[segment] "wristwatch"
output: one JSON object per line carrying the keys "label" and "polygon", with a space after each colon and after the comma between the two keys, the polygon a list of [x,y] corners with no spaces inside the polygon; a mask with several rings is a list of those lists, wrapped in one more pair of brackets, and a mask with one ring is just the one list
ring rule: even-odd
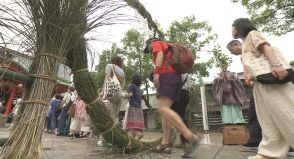
{"label": "wristwatch", "polygon": [[273,64],[272,67],[281,67],[283,65],[280,63],[276,64]]}

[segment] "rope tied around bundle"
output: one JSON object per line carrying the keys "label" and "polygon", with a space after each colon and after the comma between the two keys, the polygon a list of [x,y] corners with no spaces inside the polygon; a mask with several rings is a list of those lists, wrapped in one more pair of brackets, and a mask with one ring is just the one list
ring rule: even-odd
{"label": "rope tied around bundle", "polygon": [[98,98],[88,104],[85,105],[90,108],[92,107],[90,106],[94,104],[99,101],[100,101],[100,100],[99,96]]}
{"label": "rope tied around bundle", "polygon": [[41,100],[26,100],[28,101],[23,101],[20,103],[30,103],[39,104],[47,106],[49,106],[49,102]]}
{"label": "rope tied around bundle", "polygon": [[56,82],[57,82],[57,79],[55,77],[47,75],[39,74],[29,74],[27,75],[35,78],[40,78],[53,81]]}
{"label": "rope tied around bundle", "polygon": [[56,59],[57,60],[62,63],[64,62],[64,59],[58,56],[51,53],[39,53],[41,54],[36,54],[36,57],[41,56],[45,56]]}
{"label": "rope tied around bundle", "polygon": [[88,71],[88,68],[83,68],[81,69],[72,71],[73,74],[76,73]]}

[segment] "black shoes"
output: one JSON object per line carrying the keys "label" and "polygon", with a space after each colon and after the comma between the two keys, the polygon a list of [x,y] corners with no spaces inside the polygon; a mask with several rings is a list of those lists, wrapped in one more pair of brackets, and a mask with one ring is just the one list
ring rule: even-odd
{"label": "black shoes", "polygon": [[57,134],[55,135],[57,136],[65,136],[65,133],[59,133]]}

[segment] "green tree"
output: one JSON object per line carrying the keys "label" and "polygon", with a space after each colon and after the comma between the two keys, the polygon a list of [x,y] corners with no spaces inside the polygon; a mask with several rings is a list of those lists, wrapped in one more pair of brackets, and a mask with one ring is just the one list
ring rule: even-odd
{"label": "green tree", "polygon": [[254,23],[265,32],[280,36],[281,35],[285,34],[294,30],[294,1],[292,0],[231,0],[236,3],[240,3],[247,8],[248,11],[251,16],[250,18],[252,21]]}
{"label": "green tree", "polygon": [[149,94],[148,90],[149,86],[148,77],[153,67],[151,59],[150,54],[144,54],[143,52],[145,40],[145,34],[143,33],[138,32],[140,31],[133,29],[131,29],[126,32],[125,36],[122,40],[123,46],[124,44],[124,48],[127,52],[127,56],[126,54],[127,60],[127,64],[125,68],[126,71],[127,81],[129,83],[133,74],[138,74],[141,76],[143,84],[144,84],[146,93],[146,96],[142,96],[145,103],[148,108],[152,108],[152,107],[149,102]]}
{"label": "green tree", "polygon": [[[150,54],[144,54],[143,52],[145,40],[145,35],[134,29],[131,29],[126,32],[125,36],[122,40],[123,46],[127,53],[126,58],[127,56],[127,63],[126,68],[131,74],[129,76],[129,81],[133,73],[139,74],[142,78],[143,79],[147,79],[148,75],[152,69],[152,63],[151,59]],[[147,82],[147,81],[148,80],[144,81]]]}
{"label": "green tree", "polygon": [[209,63],[213,64],[215,67],[219,68],[223,68],[228,66],[232,63],[232,59],[227,55],[222,53],[221,47],[218,45],[216,46],[215,46],[211,52],[213,56],[210,60]]}
{"label": "green tree", "polygon": [[[212,27],[210,26],[209,25],[207,21],[197,21],[195,16],[193,14],[192,16],[184,17],[184,19],[180,21],[174,21],[170,26],[167,32],[167,37],[168,41],[172,42],[176,42],[184,45],[188,47],[192,50],[196,57],[197,57],[197,52],[198,52],[202,49],[210,44],[216,40],[217,36],[216,34],[212,33]],[[207,71],[211,66],[211,64],[207,62],[202,62],[204,63],[197,63],[194,68],[195,71],[203,76],[209,76],[209,72]]]}

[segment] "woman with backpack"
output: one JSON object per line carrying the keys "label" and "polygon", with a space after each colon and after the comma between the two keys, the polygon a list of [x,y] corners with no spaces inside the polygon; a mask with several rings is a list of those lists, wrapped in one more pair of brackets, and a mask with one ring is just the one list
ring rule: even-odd
{"label": "woman with backpack", "polygon": [[169,143],[170,130],[172,125],[180,131],[180,132],[188,142],[188,143],[184,145],[184,153],[183,157],[189,157],[194,151],[199,142],[199,137],[190,130],[187,127],[176,112],[170,108],[174,102],[179,100],[180,91],[182,86],[182,80],[181,73],[176,71],[175,67],[168,63],[172,60],[172,52],[168,43],[160,39],[156,38],[149,38],[146,42],[144,53],[150,53],[153,55],[154,73],[153,82],[157,90],[157,100],[156,104],[162,119],[163,136],[161,142],[155,149],[156,152],[162,153],[171,153]]}
{"label": "woman with backpack", "polygon": [[248,72],[250,79],[253,83],[253,91],[258,119],[262,130],[262,140],[258,148],[258,152],[256,156],[247,157],[250,159],[260,159],[285,158],[289,150],[290,146],[294,147],[294,98],[293,72],[289,64],[285,59],[280,51],[271,45],[263,35],[257,30],[249,19],[245,18],[239,18],[234,21],[232,25],[232,35],[235,39],[240,38],[242,39],[242,60],[244,67],[244,71]]}
{"label": "woman with backpack", "polygon": [[59,114],[60,116],[60,111],[57,110],[59,110],[61,106],[61,102],[63,97],[59,94],[55,94],[55,97],[51,99],[50,104],[49,102],[50,108],[49,112],[50,120],[50,130],[49,128],[48,133],[55,134],[55,130],[58,119]]}

